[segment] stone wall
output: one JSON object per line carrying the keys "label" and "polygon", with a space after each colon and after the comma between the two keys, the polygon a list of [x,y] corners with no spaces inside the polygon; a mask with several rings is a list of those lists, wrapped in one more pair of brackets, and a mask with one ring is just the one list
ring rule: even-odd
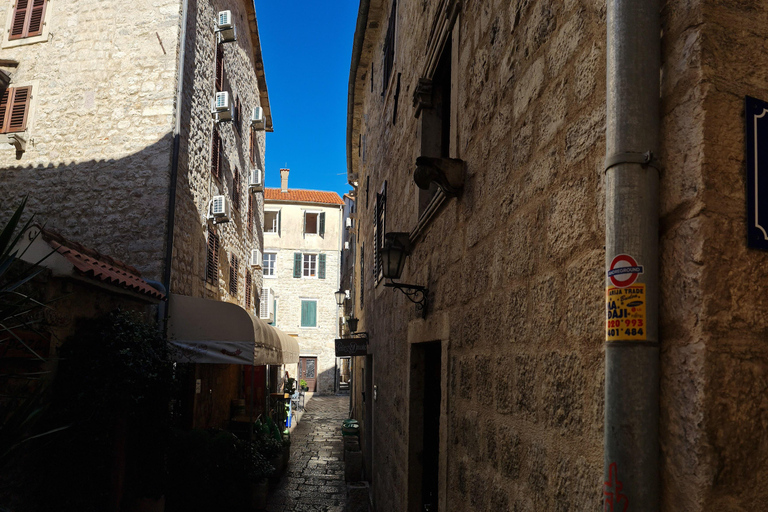
{"label": "stone wall", "polygon": [[[11,86],[33,85],[32,102],[28,122],[26,151],[18,155],[10,145],[0,146],[0,195],[4,214],[15,208],[23,195],[30,194],[27,211],[52,229],[108,255],[120,258],[140,269],[146,278],[161,278],[165,236],[175,94],[177,55],[180,21],[179,0],[133,1],[128,10],[124,2],[87,0],[64,5],[53,2],[45,17],[47,41],[1,48],[2,58],[18,61],[18,66],[4,67],[12,76]],[[0,2],[0,20],[6,21],[12,12],[13,1]]]}

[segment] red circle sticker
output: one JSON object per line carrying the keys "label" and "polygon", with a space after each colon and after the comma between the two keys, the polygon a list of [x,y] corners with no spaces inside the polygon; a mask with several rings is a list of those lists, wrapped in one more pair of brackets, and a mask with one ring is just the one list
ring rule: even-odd
{"label": "red circle sticker", "polygon": [[639,274],[643,274],[643,267],[638,265],[634,258],[625,254],[620,254],[613,258],[608,271],[607,275],[614,286],[622,288],[630,286],[635,282]]}

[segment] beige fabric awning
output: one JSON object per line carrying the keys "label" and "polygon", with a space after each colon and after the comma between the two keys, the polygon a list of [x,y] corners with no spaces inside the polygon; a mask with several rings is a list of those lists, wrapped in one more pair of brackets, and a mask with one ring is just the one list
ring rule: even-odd
{"label": "beige fabric awning", "polygon": [[179,362],[219,364],[270,365],[290,364],[299,363],[299,347],[296,339],[267,324],[236,304],[186,296],[171,294],[169,298],[168,339],[174,350],[174,354]]}

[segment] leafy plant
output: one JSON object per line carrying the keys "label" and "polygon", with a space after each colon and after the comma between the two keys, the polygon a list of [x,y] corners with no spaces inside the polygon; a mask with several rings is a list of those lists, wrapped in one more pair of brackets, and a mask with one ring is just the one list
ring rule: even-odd
{"label": "leafy plant", "polygon": [[302,389],[307,388],[308,386],[307,381],[304,379],[300,379],[300,385]]}

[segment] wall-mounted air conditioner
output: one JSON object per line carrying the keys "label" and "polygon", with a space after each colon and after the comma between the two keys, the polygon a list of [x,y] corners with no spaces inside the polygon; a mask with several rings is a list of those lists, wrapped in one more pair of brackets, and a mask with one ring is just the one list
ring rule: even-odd
{"label": "wall-mounted air conditioner", "polygon": [[250,171],[249,180],[249,192],[253,193],[263,191],[262,176],[262,171],[258,168]]}
{"label": "wall-mounted air conditioner", "polygon": [[233,116],[232,107],[229,92],[224,91],[222,92],[217,92],[214,98],[212,108],[212,114],[217,123],[219,122],[232,120]]}
{"label": "wall-mounted air conditioner", "polygon": [[274,291],[270,288],[263,288],[260,299],[260,309],[259,313],[260,319],[264,320],[268,322],[274,322]]}
{"label": "wall-mounted air conditioner", "polygon": [[251,254],[250,263],[250,267],[260,269],[263,263],[263,259],[261,251],[257,249],[252,249]]}
{"label": "wall-mounted air conditioner", "polygon": [[344,250],[349,250],[350,246],[350,245],[349,241],[345,241],[344,244]]}
{"label": "wall-mounted air conditioner", "polygon": [[222,195],[217,195],[212,198],[209,209],[209,219],[212,219],[216,224],[220,223],[229,222],[231,216],[229,203],[226,196]]}
{"label": "wall-mounted air conditioner", "polygon": [[219,11],[216,18],[216,28],[215,30],[219,43],[235,41],[236,39],[236,30],[233,22],[231,10]]}
{"label": "wall-mounted air conditioner", "polygon": [[265,128],[264,112],[262,107],[254,107],[252,111],[251,124],[254,129],[260,130],[264,130]]}
{"label": "wall-mounted air conditioner", "polygon": [[352,221],[353,220],[349,217],[347,217],[345,222],[346,226],[347,229],[351,229],[353,224]]}

